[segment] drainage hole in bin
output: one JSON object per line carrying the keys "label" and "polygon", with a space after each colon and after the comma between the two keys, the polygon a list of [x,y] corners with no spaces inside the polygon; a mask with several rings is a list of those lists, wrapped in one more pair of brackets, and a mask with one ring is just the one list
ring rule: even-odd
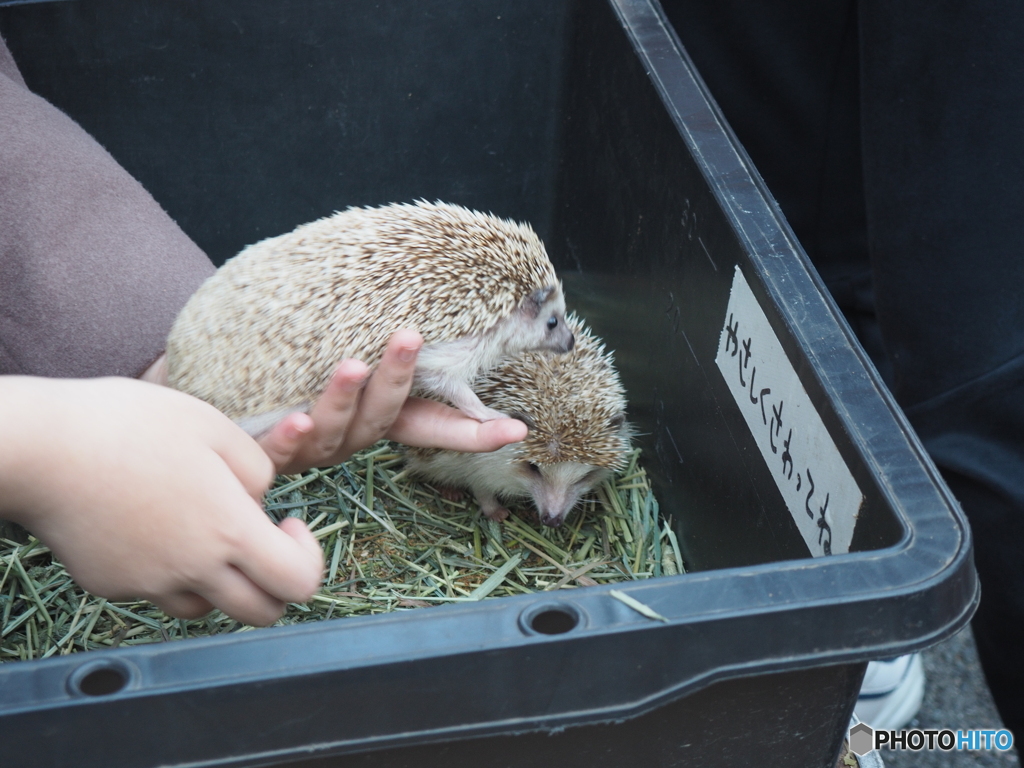
{"label": "drainage hole in bin", "polygon": [[119,691],[127,684],[127,677],[123,671],[115,668],[100,668],[85,675],[79,683],[80,690],[87,695],[94,696],[105,696]]}
{"label": "drainage hole in bin", "polygon": [[119,692],[127,687],[131,679],[131,670],[122,664],[117,663],[99,662],[78,669],[69,681],[69,686],[73,692],[95,697],[111,695]]}
{"label": "drainage hole in bin", "polygon": [[529,627],[540,634],[553,635],[564,634],[574,629],[579,624],[579,615],[562,608],[547,608],[533,615],[529,620]]}

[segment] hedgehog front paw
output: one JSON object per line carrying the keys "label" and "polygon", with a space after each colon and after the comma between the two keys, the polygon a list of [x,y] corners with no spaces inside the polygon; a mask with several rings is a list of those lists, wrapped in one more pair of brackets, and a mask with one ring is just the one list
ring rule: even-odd
{"label": "hedgehog front paw", "polygon": [[478,408],[471,411],[464,409],[460,409],[465,414],[481,422],[509,418],[507,415],[499,411],[485,407]]}
{"label": "hedgehog front paw", "polygon": [[437,486],[437,490],[440,496],[448,501],[457,502],[461,501],[465,496],[465,495],[462,489],[452,486]]}
{"label": "hedgehog front paw", "polygon": [[476,403],[470,402],[465,402],[458,403],[456,407],[465,415],[480,422],[509,418],[506,414],[486,406],[481,402],[478,399]]}
{"label": "hedgehog front paw", "polygon": [[509,517],[510,511],[500,503],[495,495],[477,488],[474,495],[481,510],[488,519],[499,523]]}
{"label": "hedgehog front paw", "polygon": [[481,509],[487,518],[495,522],[501,522],[508,518],[511,512],[505,507],[497,505],[496,505]]}
{"label": "hedgehog front paw", "polygon": [[462,382],[450,382],[450,387],[443,393],[452,404],[463,413],[473,419],[483,422],[505,418],[509,418],[505,414],[484,405],[477,395],[469,386]]}

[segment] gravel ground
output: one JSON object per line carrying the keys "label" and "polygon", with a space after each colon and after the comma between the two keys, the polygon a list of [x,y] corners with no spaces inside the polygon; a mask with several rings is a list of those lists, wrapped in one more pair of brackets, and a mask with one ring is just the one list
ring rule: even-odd
{"label": "gravel ground", "polygon": [[[973,638],[968,628],[946,641],[924,652],[923,657],[926,679],[924,702],[918,716],[906,727],[925,729],[997,729],[1003,727],[987,688],[978,660]],[[884,749],[882,756],[886,768],[1020,768],[1018,751],[1016,747],[1004,752],[994,749],[987,751],[956,751],[944,752],[940,750],[915,752]]]}

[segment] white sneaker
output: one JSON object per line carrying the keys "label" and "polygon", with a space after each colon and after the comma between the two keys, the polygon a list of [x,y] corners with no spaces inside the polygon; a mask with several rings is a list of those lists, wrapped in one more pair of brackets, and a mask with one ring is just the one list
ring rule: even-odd
{"label": "white sneaker", "polygon": [[925,677],[920,654],[915,653],[891,659],[869,662],[855,708],[855,714],[862,721],[876,729],[885,730],[899,730],[908,724],[920,709],[924,694]]}

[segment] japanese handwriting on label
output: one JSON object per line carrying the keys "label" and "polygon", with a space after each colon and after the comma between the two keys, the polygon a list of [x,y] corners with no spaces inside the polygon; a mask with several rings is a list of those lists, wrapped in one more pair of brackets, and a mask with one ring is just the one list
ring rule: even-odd
{"label": "japanese handwriting on label", "polygon": [[863,496],[799,379],[783,348],[741,272],[737,266],[722,331],[716,363],[726,382],[808,548],[814,556],[848,552]]}

